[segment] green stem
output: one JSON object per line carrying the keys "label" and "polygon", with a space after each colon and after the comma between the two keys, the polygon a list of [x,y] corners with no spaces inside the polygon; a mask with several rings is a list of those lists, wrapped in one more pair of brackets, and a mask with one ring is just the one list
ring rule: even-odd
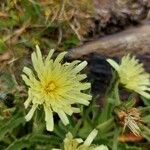
{"label": "green stem", "polygon": [[118,141],[119,129],[117,127],[114,132],[113,145],[112,150],[117,150],[118,145]]}
{"label": "green stem", "polygon": [[32,132],[38,134],[43,133],[43,132],[45,128],[45,124],[43,123],[44,119],[43,121],[44,115],[43,109],[42,111],[37,109],[35,113],[33,121]]}
{"label": "green stem", "polygon": [[98,130],[103,132],[108,130],[112,128],[114,125],[114,118],[112,118],[100,124],[95,128],[98,129]]}
{"label": "green stem", "polygon": [[150,129],[144,125],[143,124],[139,124],[139,126],[142,131],[141,133],[143,137],[149,141],[150,143]]}
{"label": "green stem", "polygon": [[150,129],[144,125],[143,124],[139,124],[140,128],[144,131],[149,135],[150,135]]}
{"label": "green stem", "polygon": [[117,77],[117,73],[115,72],[113,72],[112,78],[108,87],[106,91],[105,96],[106,98],[110,96],[112,94],[112,90],[114,86],[115,82],[116,84]]}
{"label": "green stem", "polygon": [[150,115],[146,115],[146,116],[142,118],[142,121],[145,123],[150,123]]}
{"label": "green stem", "polygon": [[139,108],[139,110],[143,113],[146,111],[150,111],[150,106],[146,106],[148,107]]}
{"label": "green stem", "polygon": [[53,132],[59,137],[63,139],[64,139],[64,135],[62,131],[59,127],[55,125],[54,131]]}
{"label": "green stem", "polygon": [[116,81],[116,83],[114,89],[115,98],[116,106],[120,105],[121,103],[119,95],[119,90],[118,85],[119,87],[119,81]]}
{"label": "green stem", "polygon": [[105,104],[102,112],[100,116],[100,120],[102,124],[104,122],[106,121],[112,117],[112,112],[115,106],[117,106],[121,104],[120,98],[119,95],[119,90],[118,88],[119,84],[119,80],[118,80],[114,78],[112,83],[111,83],[108,91],[107,92]]}

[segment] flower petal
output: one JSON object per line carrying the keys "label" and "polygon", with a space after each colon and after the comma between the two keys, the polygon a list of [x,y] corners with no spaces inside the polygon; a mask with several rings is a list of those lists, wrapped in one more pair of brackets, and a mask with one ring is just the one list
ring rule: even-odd
{"label": "flower petal", "polygon": [[48,55],[45,60],[45,62],[49,61],[53,54],[55,50],[53,49],[51,49],[48,54]]}
{"label": "flower petal", "polygon": [[26,84],[27,85],[31,87],[33,85],[32,81],[28,78],[27,77],[26,75],[21,75],[22,78]]}
{"label": "flower petal", "polygon": [[63,59],[67,52],[64,52],[60,53],[57,57],[54,62],[55,65],[61,61]]}
{"label": "flower petal", "polygon": [[28,107],[32,100],[32,95],[30,90],[29,88],[28,94],[28,98],[24,103],[25,109]]}
{"label": "flower petal", "polygon": [[81,90],[86,90],[90,88],[91,88],[91,83],[82,83],[80,86]]}
{"label": "flower petal", "polygon": [[98,130],[94,129],[88,136],[86,140],[84,141],[84,145],[85,145],[89,146],[97,135],[98,134]]}
{"label": "flower petal", "polygon": [[36,50],[37,58],[39,62],[39,63],[43,64],[43,61],[41,51],[38,45],[36,45]]}
{"label": "flower petal", "polygon": [[99,146],[98,146],[92,150],[110,150],[106,147],[108,146],[101,145]]}
{"label": "flower petal", "polygon": [[119,66],[115,61],[111,59],[107,59],[107,61],[117,72],[119,68]]}
{"label": "flower petal", "polygon": [[32,120],[30,119],[32,118],[35,111],[38,105],[37,104],[33,104],[32,107],[28,113],[25,117],[26,121]]}
{"label": "flower petal", "polygon": [[81,112],[80,108],[78,108],[72,107],[73,112],[76,113],[80,113]]}
{"label": "flower petal", "polygon": [[74,72],[77,73],[84,69],[87,65],[87,61],[84,61],[78,65],[74,68]]}
{"label": "flower petal", "polygon": [[60,118],[64,125],[70,124],[69,123],[69,121],[65,113],[61,110],[60,110],[57,112]]}
{"label": "flower petal", "polygon": [[51,108],[47,106],[44,106],[45,116],[46,125],[46,129],[49,131],[53,131],[54,126],[53,115]]}
{"label": "flower petal", "polygon": [[32,70],[27,67],[25,67],[24,66],[23,71],[27,76],[32,77],[33,77],[33,73]]}

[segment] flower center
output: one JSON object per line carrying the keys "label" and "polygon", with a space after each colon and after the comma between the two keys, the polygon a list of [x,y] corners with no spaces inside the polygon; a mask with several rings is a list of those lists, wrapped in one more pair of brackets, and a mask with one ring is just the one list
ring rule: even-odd
{"label": "flower center", "polygon": [[46,85],[44,89],[46,93],[49,93],[55,90],[56,88],[56,84],[55,86],[54,82],[50,82],[50,83]]}

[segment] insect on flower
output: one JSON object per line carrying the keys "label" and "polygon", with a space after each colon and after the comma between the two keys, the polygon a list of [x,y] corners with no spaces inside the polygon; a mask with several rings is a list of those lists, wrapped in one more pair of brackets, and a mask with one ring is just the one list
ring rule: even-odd
{"label": "insect on flower", "polygon": [[144,68],[142,63],[139,63],[139,60],[134,57],[136,56],[132,56],[129,54],[125,56],[121,59],[121,63],[120,65],[115,62],[115,61],[111,59],[107,59],[107,61],[117,72],[119,76],[120,82],[120,83],[124,85],[127,89],[132,90],[138,93],[146,98],[150,98],[150,94],[147,92],[150,91],[150,74],[145,72]]}
{"label": "insect on flower", "polygon": [[[72,62],[73,63],[66,63],[62,64],[61,62],[65,56],[66,52],[63,52],[59,54],[55,60],[51,59],[52,56],[54,52],[54,49],[50,50],[48,55],[44,60],[43,58],[39,47],[37,45],[36,47],[36,51],[32,53],[31,57],[35,73],[33,73],[33,72],[30,68],[24,67],[22,77],[28,87],[29,87],[28,92],[28,99],[27,99],[24,104],[26,109],[32,102],[32,107],[29,112],[25,117],[28,122],[32,117],[35,111],[40,104],[44,107],[45,115],[46,127],[48,131],[53,131],[54,125],[53,112],[56,112],[65,126],[66,125],[70,122],[69,121],[67,115],[71,115],[70,116],[74,113],[76,113],[81,112],[79,108],[75,107],[76,105],[75,104],[78,104],[89,105],[89,100],[91,100],[92,96],[88,94],[87,94],[83,92],[91,87],[90,83],[82,82],[86,77],[85,73],[84,75],[79,72],[87,65],[86,61],[81,62],[77,60]],[[72,104],[74,104],[75,105],[73,107]]]}

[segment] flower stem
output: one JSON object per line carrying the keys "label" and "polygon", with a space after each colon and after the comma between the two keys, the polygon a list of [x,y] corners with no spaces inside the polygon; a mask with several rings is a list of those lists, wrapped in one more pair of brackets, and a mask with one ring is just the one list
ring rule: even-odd
{"label": "flower stem", "polygon": [[98,130],[103,132],[108,130],[112,128],[114,125],[114,118],[113,117],[104,122],[98,125],[97,125],[96,129],[98,129]]}
{"label": "flower stem", "polygon": [[33,131],[33,133],[42,133],[44,131],[45,125],[46,124],[43,124],[44,119],[43,121],[44,115],[43,111],[41,111],[37,109],[34,116],[32,129]]}
{"label": "flower stem", "polygon": [[114,88],[114,94],[115,98],[116,106],[120,105],[121,103],[119,95],[119,90],[118,85],[119,87],[119,81],[116,81]]}
{"label": "flower stem", "polygon": [[138,109],[143,113],[147,111],[149,111],[150,113],[150,106],[146,106],[148,107],[143,107]]}
{"label": "flower stem", "polygon": [[118,141],[119,129],[117,127],[114,132],[113,145],[112,150],[117,150],[118,145]]}

